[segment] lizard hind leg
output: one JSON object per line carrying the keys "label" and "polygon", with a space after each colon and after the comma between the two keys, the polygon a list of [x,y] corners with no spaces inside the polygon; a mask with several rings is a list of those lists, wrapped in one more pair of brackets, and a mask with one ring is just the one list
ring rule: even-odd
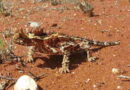
{"label": "lizard hind leg", "polygon": [[59,70],[60,73],[66,73],[70,72],[69,67],[69,63],[70,61],[69,60],[70,52],[65,51],[65,52],[63,56],[62,66]]}
{"label": "lizard hind leg", "polygon": [[90,56],[90,51],[88,50],[90,49],[86,50],[87,54],[87,61],[92,62],[96,60],[98,58],[94,56]]}
{"label": "lizard hind leg", "polygon": [[90,56],[90,46],[88,42],[84,41],[82,42],[79,43],[79,44],[81,48],[82,49],[86,51],[87,55],[87,60],[85,60],[91,62],[96,60],[96,59],[95,55],[94,57]]}

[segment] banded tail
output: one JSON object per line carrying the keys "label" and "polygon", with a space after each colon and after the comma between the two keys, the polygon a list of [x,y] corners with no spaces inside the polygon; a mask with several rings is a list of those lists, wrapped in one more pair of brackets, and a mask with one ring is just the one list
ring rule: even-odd
{"label": "banded tail", "polygon": [[120,43],[120,41],[110,42],[104,42],[91,40],[83,38],[77,37],[72,37],[74,36],[70,37],[73,38],[75,40],[79,40],[85,42],[86,42],[91,45],[100,46],[110,46],[119,45]]}
{"label": "banded tail", "polygon": [[98,41],[88,40],[88,42],[90,45],[103,46],[110,46],[119,45],[120,43],[120,41],[110,42],[102,42]]}

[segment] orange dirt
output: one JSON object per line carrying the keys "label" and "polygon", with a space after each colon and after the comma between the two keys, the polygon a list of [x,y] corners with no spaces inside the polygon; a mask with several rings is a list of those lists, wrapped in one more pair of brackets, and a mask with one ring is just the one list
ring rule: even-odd
{"label": "orange dirt", "polygon": [[[104,48],[92,53],[93,56],[97,56],[99,59],[95,62],[85,62],[85,55],[81,54],[72,55],[72,59],[70,69],[72,73],[63,74],[59,74],[58,71],[61,65],[61,57],[53,57],[42,54],[34,63],[29,63],[26,67],[22,67],[22,69],[28,72],[29,71],[37,75],[45,73],[45,76],[41,79],[37,81],[38,85],[45,90],[119,90],[130,90],[130,80],[123,80],[116,77],[119,75],[115,75],[111,72],[113,68],[118,68],[125,73],[121,73],[121,74],[130,76],[130,67],[126,66],[130,64],[130,4],[129,0],[87,0],[92,4],[94,8],[94,14],[97,15],[93,17],[89,17],[80,10],[72,10],[74,7],[74,5],[69,4],[65,4],[54,6],[47,2],[42,2],[32,3],[33,0],[4,0],[10,3],[11,7],[8,5],[8,9],[12,7],[12,16],[6,17],[0,14],[0,31],[4,30],[5,28],[16,27],[23,27],[30,21],[35,21],[40,23],[46,30],[60,32],[69,35],[84,37],[95,40],[104,41],[118,41],[116,40],[122,41],[120,45]],[[13,77],[17,78],[24,74],[29,74],[27,73],[20,73],[16,68],[17,63],[6,63],[0,65],[0,73],[4,75],[8,75],[10,73]],[[16,49],[16,53],[19,55],[26,55],[26,48],[22,46],[18,46]],[[70,10],[54,10],[54,8],[62,8],[65,6],[72,9]],[[12,87],[7,90],[12,90],[13,85]],[[57,24],[57,27],[52,25]]]}

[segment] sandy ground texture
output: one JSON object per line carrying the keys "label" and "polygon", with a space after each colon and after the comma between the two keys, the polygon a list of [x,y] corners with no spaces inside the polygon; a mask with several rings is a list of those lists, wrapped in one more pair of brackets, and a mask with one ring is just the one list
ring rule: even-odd
{"label": "sandy ground texture", "polygon": [[[130,76],[130,67],[127,66],[130,64],[130,0],[87,0],[94,8],[94,16],[90,17],[83,13],[75,4],[72,0],[69,2],[64,3],[54,6],[49,2],[45,2],[44,0],[4,0],[5,6],[11,12],[11,16],[5,16],[0,13],[0,30],[3,31],[7,28],[16,27],[25,27],[28,22],[32,21],[39,22],[44,29],[50,31],[54,31],[62,33],[69,35],[77,36],[94,40],[105,41],[120,41],[121,43],[120,45],[104,48],[92,53],[92,55],[98,57],[98,60],[94,62],[86,62],[86,57],[82,53],[78,53],[71,56],[72,60],[71,62],[70,69],[71,73],[64,74],[60,74],[58,71],[61,66],[61,61],[62,57],[58,56],[49,56],[44,54],[40,54],[36,55],[38,57],[35,62],[29,63],[24,67],[20,66],[20,64],[16,62],[12,63],[8,62],[0,65],[0,74],[5,76],[9,75],[15,78],[17,78],[24,74],[28,74],[27,72],[31,72],[35,75],[39,75],[44,73],[44,75],[41,79],[37,81],[38,85],[45,90],[130,90],[130,81],[126,79],[120,79],[116,77],[121,74],[128,76]],[[22,46],[16,46],[16,55],[27,55],[26,47]],[[121,72],[117,74],[112,74],[112,68],[118,68]],[[15,68],[19,66],[25,72],[21,72],[18,68]],[[6,90],[12,90],[13,86],[12,86]]]}

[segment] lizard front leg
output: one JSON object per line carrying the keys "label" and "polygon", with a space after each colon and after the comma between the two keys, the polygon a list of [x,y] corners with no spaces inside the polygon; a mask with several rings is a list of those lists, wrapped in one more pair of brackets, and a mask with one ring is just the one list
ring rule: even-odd
{"label": "lizard front leg", "polygon": [[69,67],[69,63],[70,61],[69,60],[70,52],[65,51],[63,56],[62,67],[63,68],[60,68],[59,72],[62,73],[66,73],[70,72]]}
{"label": "lizard front leg", "polygon": [[29,46],[28,49],[27,58],[27,62],[33,62],[34,61],[33,56],[35,49],[35,47],[33,46]]}

